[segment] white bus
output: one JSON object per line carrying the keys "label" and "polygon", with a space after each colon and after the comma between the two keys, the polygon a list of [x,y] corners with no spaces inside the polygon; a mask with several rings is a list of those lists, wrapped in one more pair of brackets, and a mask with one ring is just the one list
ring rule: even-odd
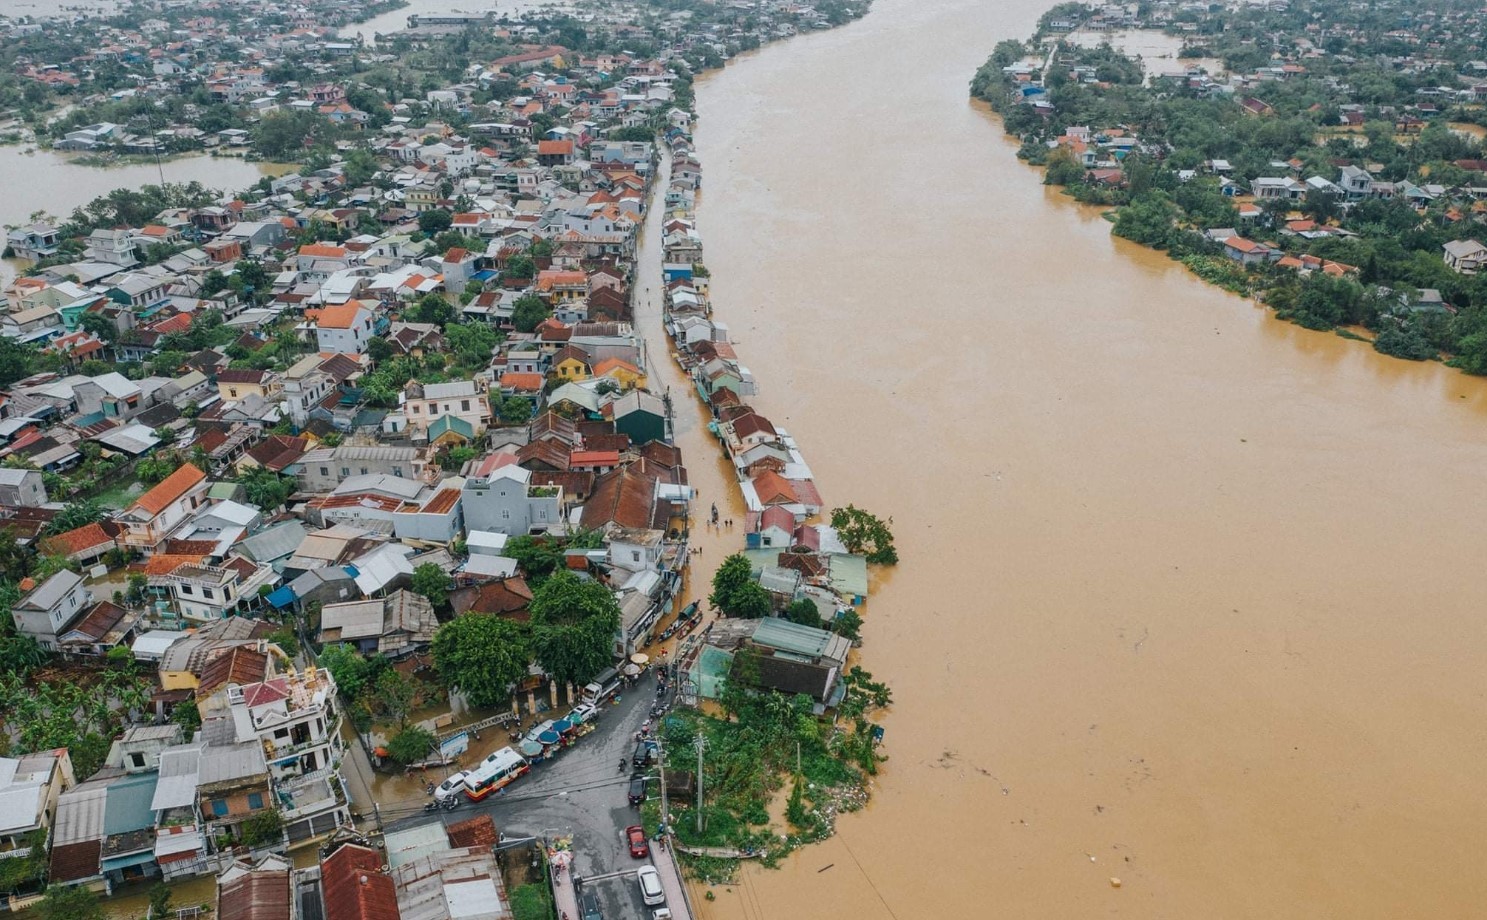
{"label": "white bus", "polygon": [[471,770],[464,779],[465,793],[470,800],[479,801],[494,791],[503,787],[526,773],[530,770],[530,764],[516,751],[510,747],[505,747],[492,753]]}

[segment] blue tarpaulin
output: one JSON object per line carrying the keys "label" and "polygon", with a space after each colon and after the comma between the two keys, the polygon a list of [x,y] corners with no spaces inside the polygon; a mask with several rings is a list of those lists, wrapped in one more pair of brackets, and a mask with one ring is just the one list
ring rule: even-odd
{"label": "blue tarpaulin", "polygon": [[283,609],[292,605],[297,599],[295,594],[287,584],[276,589],[267,595],[267,599],[271,605],[278,609]]}

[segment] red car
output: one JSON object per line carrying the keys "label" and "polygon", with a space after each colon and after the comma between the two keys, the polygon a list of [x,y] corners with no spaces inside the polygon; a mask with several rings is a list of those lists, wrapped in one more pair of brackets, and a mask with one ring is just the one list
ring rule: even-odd
{"label": "red car", "polygon": [[635,858],[644,858],[649,855],[649,847],[642,826],[633,824],[625,829],[625,834],[629,845],[630,855]]}

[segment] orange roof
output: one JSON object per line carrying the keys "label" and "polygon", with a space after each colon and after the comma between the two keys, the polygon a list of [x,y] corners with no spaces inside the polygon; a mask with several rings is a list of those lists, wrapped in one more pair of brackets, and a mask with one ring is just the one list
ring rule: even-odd
{"label": "orange roof", "polygon": [[192,488],[206,479],[206,474],[192,464],[188,463],[179,468],[163,481],[144,494],[131,506],[130,510],[139,509],[144,510],[152,516],[157,515],[188,492]]}
{"label": "orange roof", "polygon": [[343,258],[347,255],[347,251],[344,247],[326,244],[310,244],[299,247],[298,254],[302,256],[308,256],[320,258]]}
{"label": "orange roof", "polygon": [[571,271],[549,269],[540,271],[536,280],[536,289],[541,290],[550,290],[559,285],[587,285],[587,275],[581,271]]}
{"label": "orange roof", "polygon": [[357,320],[358,313],[364,309],[359,304],[353,303],[329,306],[322,309],[319,314],[318,323],[319,327],[331,329],[351,329]]}
{"label": "orange roof", "polygon": [[593,373],[597,376],[604,376],[613,370],[624,369],[636,375],[641,373],[638,367],[632,363],[619,358],[608,358],[593,366]]}
{"label": "orange roof", "polygon": [[144,574],[148,576],[158,576],[169,575],[182,565],[193,564],[200,564],[206,557],[193,554],[155,554],[144,564]]}
{"label": "orange roof", "polygon": [[502,375],[500,383],[503,389],[507,389],[536,392],[541,390],[543,386],[543,376],[536,373],[527,373],[509,372]]}
{"label": "orange roof", "polygon": [[609,450],[607,451],[571,451],[570,456],[570,466],[609,465],[619,464],[619,451]]}
{"label": "orange roof", "polygon": [[73,554],[105,544],[113,544],[113,539],[104,530],[99,523],[95,522],[51,537],[43,541],[47,551],[69,556]]}
{"label": "orange roof", "polygon": [[190,314],[178,313],[153,325],[150,330],[163,335],[178,332],[184,332],[190,329],[192,318]]}
{"label": "orange roof", "polygon": [[571,141],[563,140],[546,140],[538,142],[538,155],[563,155],[570,154],[573,149],[573,145]]}

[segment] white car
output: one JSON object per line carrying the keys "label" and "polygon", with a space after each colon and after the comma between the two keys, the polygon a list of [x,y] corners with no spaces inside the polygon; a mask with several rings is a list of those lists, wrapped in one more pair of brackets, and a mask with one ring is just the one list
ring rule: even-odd
{"label": "white car", "polygon": [[648,865],[637,869],[637,878],[642,896],[643,903],[648,906],[660,905],[665,903],[665,895],[658,871],[652,866]]}
{"label": "white car", "polygon": [[436,801],[442,803],[452,796],[463,793],[466,788],[465,781],[469,771],[460,771],[451,775],[434,790],[434,797]]}

